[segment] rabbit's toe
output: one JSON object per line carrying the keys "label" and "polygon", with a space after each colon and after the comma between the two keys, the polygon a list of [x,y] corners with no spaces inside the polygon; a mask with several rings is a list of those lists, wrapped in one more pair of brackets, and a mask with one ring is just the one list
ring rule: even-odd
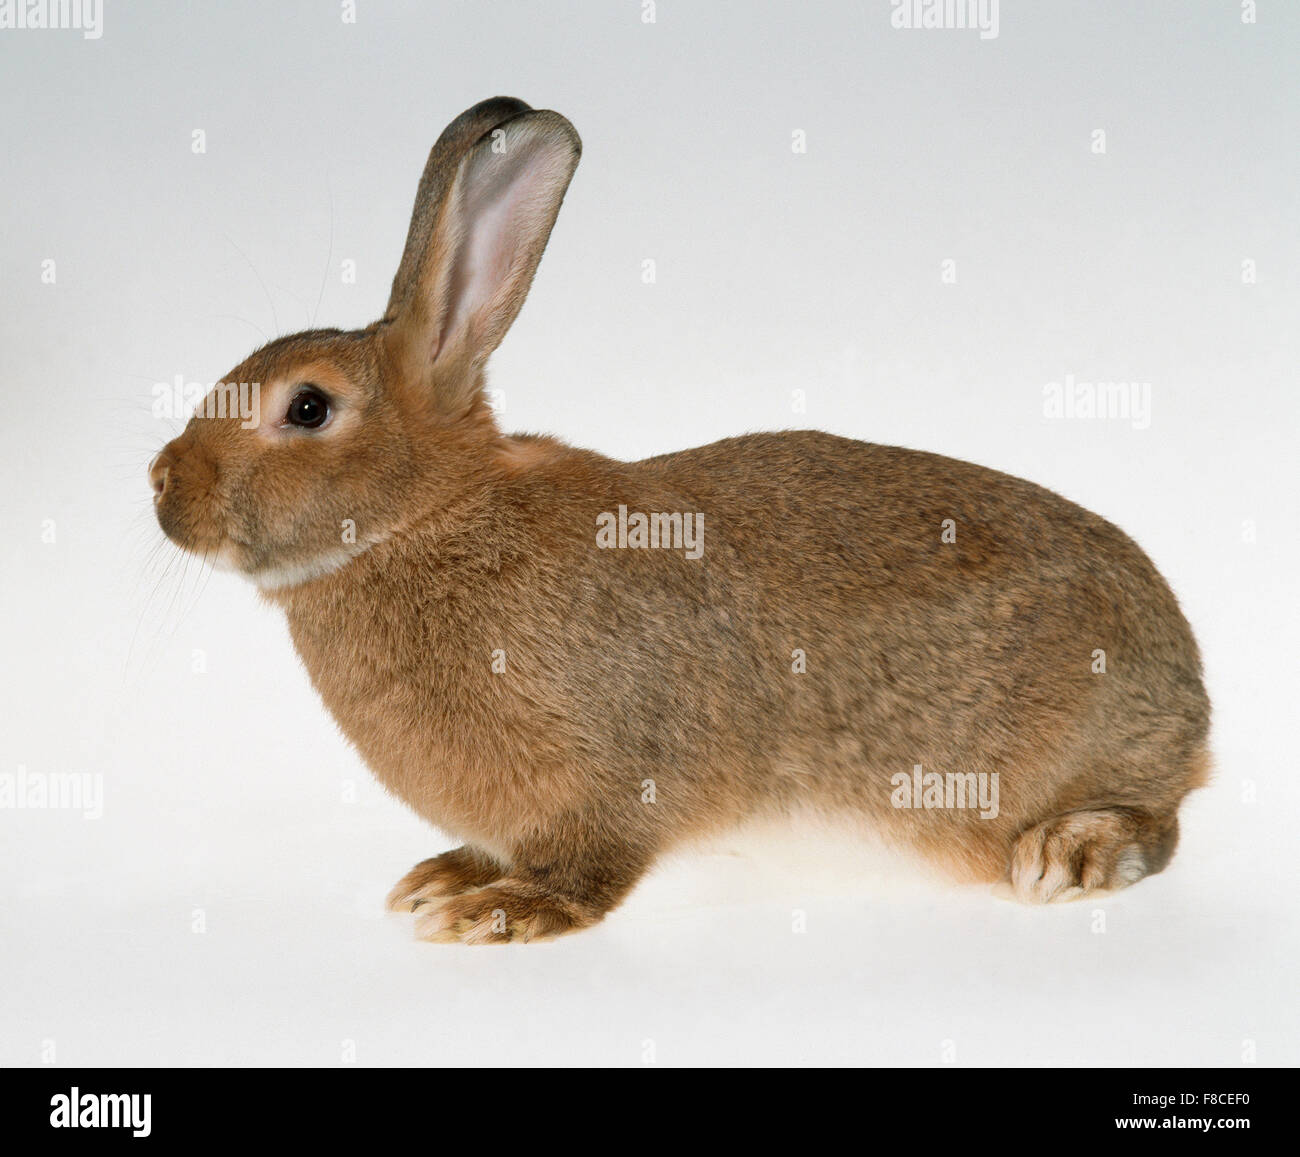
{"label": "rabbit's toe", "polygon": [[595,922],[581,915],[576,907],[554,896],[523,885],[503,884],[449,898],[438,904],[431,904],[417,915],[416,936],[423,940],[446,943],[491,944],[549,939]]}
{"label": "rabbit's toe", "polygon": [[1017,899],[1030,903],[1072,901],[1094,892],[1118,889],[1136,882],[1153,870],[1141,843],[1140,820],[1120,809],[1071,812],[1039,824],[1021,834],[1013,850],[1010,867],[1011,887]]}
{"label": "rabbit's toe", "polygon": [[461,894],[494,882],[504,874],[503,869],[489,857],[473,848],[462,847],[417,864],[390,892],[385,903],[389,911],[410,912],[433,900]]}

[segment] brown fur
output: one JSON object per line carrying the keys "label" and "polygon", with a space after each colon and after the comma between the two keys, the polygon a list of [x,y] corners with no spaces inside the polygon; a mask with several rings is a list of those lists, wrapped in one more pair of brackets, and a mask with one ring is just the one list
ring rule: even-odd
{"label": "brown fur", "polygon": [[[229,381],[258,381],[278,408],[299,381],[326,386],[339,413],[317,433],[197,417],[152,466],[160,524],[177,542],[249,573],[286,612],[295,645],[329,711],[383,784],[466,847],[419,865],[394,890],[389,903],[417,911],[420,935],[475,943],[548,937],[599,921],[667,848],[754,816],[808,808],[859,816],[967,880],[1008,880],[1024,900],[1062,899],[1160,870],[1173,852],[1180,800],[1206,780],[1208,709],[1195,642],[1170,589],[1141,550],[1112,524],[1031,483],[960,461],[808,431],[752,435],[629,464],[541,437],[501,434],[482,398],[482,365],[522,303],[578,155],[577,136],[562,118],[500,98],[464,113],[433,149],[387,317],[361,332],[317,331],[272,342],[234,370]],[[937,772],[999,772],[1002,810],[994,820],[969,809],[900,810],[891,804],[890,776],[918,765]],[[672,550],[598,550],[595,519],[622,504],[634,512],[703,512],[707,525],[703,558]],[[496,127],[508,137],[516,170],[496,170],[486,148]],[[513,206],[504,235],[479,224],[478,203]],[[340,545],[343,521],[355,523],[357,543]],[[1096,649],[1106,652],[1106,673],[1091,670]]]}

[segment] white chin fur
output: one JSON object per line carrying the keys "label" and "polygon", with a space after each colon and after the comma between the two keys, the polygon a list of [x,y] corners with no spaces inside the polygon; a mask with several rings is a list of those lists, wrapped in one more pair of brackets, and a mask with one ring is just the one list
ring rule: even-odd
{"label": "white chin fur", "polygon": [[243,566],[238,547],[230,542],[224,543],[211,560],[214,569],[241,574],[263,590],[276,590],[291,587],[326,575],[339,569],[383,540],[385,536],[381,535],[370,541],[361,542],[348,547],[340,546],[332,548],[308,560],[250,571]]}
{"label": "white chin fur", "polygon": [[262,590],[274,590],[294,586],[323,576],[337,570],[368,548],[361,547],[352,551],[341,548],[336,548],[304,562],[269,568],[247,574],[248,578]]}

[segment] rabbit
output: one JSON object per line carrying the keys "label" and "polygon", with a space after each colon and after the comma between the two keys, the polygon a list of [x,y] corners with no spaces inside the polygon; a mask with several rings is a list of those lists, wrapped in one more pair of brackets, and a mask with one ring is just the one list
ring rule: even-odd
{"label": "rabbit", "polygon": [[[753,434],[627,463],[544,436],[504,434],[484,396],[486,362],[521,308],[581,153],[580,138],[564,116],[500,96],[461,113],[436,140],[418,187],[409,232],[383,318],[359,331],[315,330],[270,341],[225,379],[259,386],[257,422],[201,411],[149,466],[157,520],[174,543],[249,578],[287,617],[293,643],[326,709],[385,788],[464,845],[414,866],[387,898],[426,941],[478,944],[544,940],[599,923],[665,853],[747,821],[806,812],[852,818],[958,880],[1000,887],[1033,904],[1123,888],[1166,867],[1177,841],[1179,802],[1209,777],[1209,708],[1197,646],[1171,589],[1136,543],[1109,522],[1032,483],[963,461],[806,430]],[[924,787],[936,775],[999,785],[997,807],[973,808]],[[676,516],[690,518],[698,552],[678,543]]]}

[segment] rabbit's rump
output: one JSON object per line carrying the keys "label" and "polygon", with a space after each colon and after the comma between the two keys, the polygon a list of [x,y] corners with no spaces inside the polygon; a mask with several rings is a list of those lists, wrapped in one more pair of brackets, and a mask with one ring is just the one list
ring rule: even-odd
{"label": "rabbit's rump", "polygon": [[[1010,879],[1025,900],[1061,899],[1129,883],[1164,866],[1176,841],[1178,802],[1206,779],[1208,710],[1195,642],[1170,589],[1145,554],[1115,526],[1040,486],[968,463],[811,432],[743,437],[643,463],[710,513],[716,598],[741,573],[745,623],[731,623],[711,653],[721,661],[754,668],[756,654],[780,672],[779,680],[752,681],[732,702],[713,700],[711,714],[726,719],[749,781],[790,806],[818,805],[871,816],[883,833],[971,880]],[[998,808],[891,807],[890,779],[915,768],[990,780],[1001,790]]]}

